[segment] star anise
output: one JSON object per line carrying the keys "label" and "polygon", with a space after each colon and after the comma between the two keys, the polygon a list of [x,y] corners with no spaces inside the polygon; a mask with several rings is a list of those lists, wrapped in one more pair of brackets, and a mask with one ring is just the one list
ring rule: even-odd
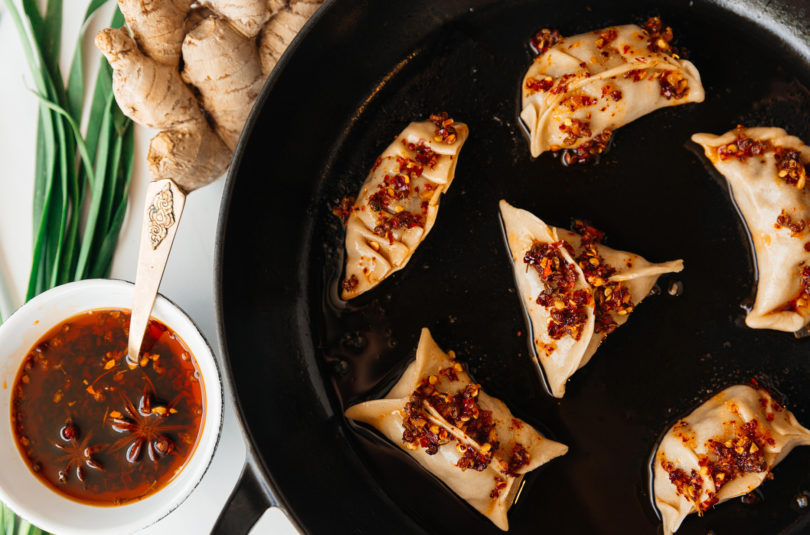
{"label": "star anise", "polygon": [[154,392],[147,386],[138,402],[137,408],[128,398],[122,395],[123,409],[124,414],[118,411],[111,411],[107,418],[116,432],[128,435],[114,444],[112,450],[116,451],[126,447],[126,460],[131,463],[140,462],[145,447],[150,459],[155,462],[174,451],[174,443],[166,434],[172,431],[183,429],[181,425],[168,425],[167,420],[176,411],[169,406],[155,403]]}
{"label": "star anise", "polygon": [[56,459],[56,463],[65,463],[64,468],[58,472],[59,482],[63,484],[67,483],[71,470],[75,469],[76,476],[81,483],[85,483],[86,477],[85,466],[92,469],[103,471],[103,467],[93,456],[105,447],[101,445],[89,445],[91,434],[80,441],[80,430],[69,418],[59,431],[61,442],[54,442],[53,445],[65,453]]}

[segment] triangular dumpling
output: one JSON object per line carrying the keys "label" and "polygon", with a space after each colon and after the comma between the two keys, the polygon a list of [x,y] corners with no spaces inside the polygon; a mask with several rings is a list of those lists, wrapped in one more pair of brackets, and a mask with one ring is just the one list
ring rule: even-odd
{"label": "triangular dumpling", "polygon": [[431,116],[431,120],[411,123],[379,157],[373,167],[353,205],[339,212],[346,224],[346,260],[345,275],[342,284],[342,298],[348,300],[374,287],[391,274],[405,266],[418,246],[430,231],[436,219],[441,195],[448,190],[453,180],[460,150],[469,135],[466,124],[455,122],[444,114]]}
{"label": "triangular dumpling", "polygon": [[552,393],[556,397],[563,397],[568,377],[588,362],[604,338],[627,320],[634,307],[646,297],[661,274],[682,271],[682,259],[654,265],[636,254],[611,249],[600,244],[601,234],[591,227],[583,226],[583,235],[549,226],[529,212],[514,207],[501,200],[500,210],[511,255],[518,292],[529,317],[537,357],[543,368]]}
{"label": "triangular dumpling", "polygon": [[745,221],[754,244],[758,275],[756,299],[753,307],[746,317],[746,324],[752,328],[762,328],[793,332],[810,323],[810,231],[807,224],[810,219],[810,194],[805,186],[807,175],[806,165],[810,165],[810,148],[799,139],[788,135],[783,129],[772,127],[738,128],[719,136],[708,134],[695,134],[691,139],[702,146],[707,157],[730,184],[733,197]]}
{"label": "triangular dumpling", "polygon": [[692,63],[672,55],[668,40],[672,39],[671,30],[656,19],[646,25],[652,33],[635,25],[616,26],[561,39],[538,55],[526,73],[522,85],[522,110],[520,116],[530,133],[531,156],[536,157],[547,150],[578,149],[570,163],[603,151],[615,129],[659,108],[703,101],[705,96],[698,71]]}
{"label": "triangular dumpling", "polygon": [[686,516],[695,512],[701,514],[718,503],[749,493],[763,482],[773,468],[796,446],[810,444],[810,432],[799,424],[791,412],[783,408],[763,389],[745,385],[735,385],[724,390],[707,401],[668,430],[658,447],[654,460],[654,493],[655,503],[662,516],[665,535],[670,535],[677,530]]}
{"label": "triangular dumpling", "polygon": [[456,360],[453,352],[445,353],[437,345],[427,329],[422,329],[415,359],[385,398],[366,402],[350,407],[346,412],[346,417],[371,425],[409,454],[459,496],[488,518],[503,531],[508,529],[507,513],[513,502],[524,475],[552,459],[566,453],[568,448],[564,445],[545,438],[530,425],[514,417],[505,404],[482,391]]}

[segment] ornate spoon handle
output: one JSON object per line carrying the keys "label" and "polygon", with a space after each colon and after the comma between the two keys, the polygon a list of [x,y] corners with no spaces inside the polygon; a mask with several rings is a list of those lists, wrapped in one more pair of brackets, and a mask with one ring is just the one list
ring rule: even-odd
{"label": "ornate spoon handle", "polygon": [[171,179],[162,179],[149,184],[146,194],[146,201],[142,226],[128,344],[128,361],[132,364],[138,364],[141,345],[167,262],[185,203],[186,195]]}

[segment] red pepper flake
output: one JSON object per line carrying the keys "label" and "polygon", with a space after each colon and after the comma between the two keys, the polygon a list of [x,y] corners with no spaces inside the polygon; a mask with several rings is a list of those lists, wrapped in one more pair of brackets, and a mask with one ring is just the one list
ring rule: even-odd
{"label": "red pepper flake", "polygon": [[799,189],[803,189],[806,183],[807,172],[805,163],[801,161],[801,156],[798,151],[784,147],[776,146],[769,140],[756,140],[745,135],[743,127],[739,124],[736,130],[736,140],[718,148],[718,156],[723,161],[733,157],[744,163],[750,157],[763,155],[769,152],[773,152],[778,176],[788,184],[793,185]]}
{"label": "red pepper flake", "polygon": [[599,134],[575,148],[565,149],[562,156],[563,163],[568,166],[578,164],[584,164],[594,162],[608,147],[612,134],[612,130],[606,129]]}
{"label": "red pepper flake", "polygon": [[341,285],[342,289],[348,292],[352,291],[358,286],[359,282],[357,276],[353,274],[349,278],[342,281]]}
{"label": "red pepper flake", "polygon": [[558,43],[562,38],[561,34],[555,29],[542,28],[530,40],[530,44],[537,55],[543,54],[545,52],[550,48]]}
{"label": "red pepper flake", "polygon": [[[703,484],[702,479],[696,470],[692,469],[688,475],[681,468],[676,468],[674,464],[666,459],[661,459],[661,467],[668,473],[670,481],[675,487],[677,493],[694,503],[700,515],[714,503],[704,506],[700,504],[700,498],[703,488]],[[712,500],[706,500],[705,502]]]}
{"label": "red pepper flake", "polygon": [[529,90],[535,92],[548,91],[554,84],[554,80],[551,76],[547,76],[540,80],[533,78],[529,78],[526,80],[525,87]]}
{"label": "red pepper flake", "polygon": [[453,125],[454,124],[454,120],[448,116],[447,112],[442,112],[438,114],[431,114],[430,119],[436,126],[434,141],[438,142],[442,142],[449,145],[454,143],[457,138],[457,133]]}
{"label": "red pepper flake", "polygon": [[613,318],[613,313],[622,316],[629,314],[635,309],[629,291],[622,282],[609,281],[610,278],[617,270],[605,262],[598,252],[596,247],[604,237],[604,233],[583,221],[577,219],[574,223],[574,231],[582,236],[582,252],[575,260],[584,273],[586,281],[593,287],[595,303],[595,332],[610,334],[619,326]]}
{"label": "red pepper flake", "polygon": [[550,91],[551,94],[560,94],[568,92],[568,82],[577,75],[573,73],[567,73],[560,77],[559,77]]}
{"label": "red pepper flake", "polygon": [[459,459],[455,465],[463,470],[470,469],[480,472],[486,469],[492,461],[492,452],[480,452],[472,447],[459,444],[458,448],[463,451],[463,455]]}
{"label": "red pepper flake", "polygon": [[778,173],[778,177],[784,180],[787,184],[794,185],[800,190],[805,186],[807,174],[805,164],[801,161],[801,157],[798,151],[782,147],[775,147],[774,153]]}
{"label": "red pepper flake", "polygon": [[664,25],[660,17],[651,17],[644,23],[643,27],[648,35],[648,49],[653,52],[659,52],[667,54],[672,54],[676,51],[671,46],[674,36],[672,28]]}
{"label": "red pepper flake", "polygon": [[424,227],[425,219],[423,215],[419,214],[415,214],[405,211],[403,211],[389,216],[383,216],[373,230],[374,233],[382,237],[387,237],[390,243],[394,243],[394,237],[393,230],[408,229],[416,227]]}
{"label": "red pepper flake", "polygon": [[548,324],[548,333],[551,338],[557,340],[568,334],[578,341],[587,320],[587,306],[591,305],[591,294],[585,290],[574,290],[578,276],[576,268],[563,257],[560,249],[565,248],[573,255],[573,250],[567,242],[560,241],[553,243],[534,243],[524,256],[523,262],[535,268],[546,288],[536,297],[536,302],[548,309],[551,317]]}
{"label": "red pepper flake", "polygon": [[777,219],[775,225],[777,229],[785,227],[791,231],[793,237],[795,237],[804,231],[806,226],[805,220],[801,219],[797,222],[795,222],[787,211],[783,209]]}
{"label": "red pepper flake", "polygon": [[595,105],[598,101],[596,98],[581,94],[576,95],[570,95],[564,98],[559,104],[566,107],[572,112],[582,108]]}
{"label": "red pepper flake", "polygon": [[567,118],[559,125],[559,130],[568,134],[563,141],[564,145],[569,146],[573,145],[581,138],[587,138],[591,137],[590,122],[585,121],[585,122],[575,118]]}
{"label": "red pepper flake", "polygon": [[624,73],[623,78],[627,79],[631,79],[635,82],[641,81],[646,78],[646,71],[643,69],[634,69],[628,71]]}
{"label": "red pepper flake", "polygon": [[737,128],[735,141],[722,146],[717,149],[720,160],[724,161],[733,157],[744,163],[750,157],[763,155],[773,150],[774,148],[770,140],[755,140],[745,135],[742,125],[738,125]]}
{"label": "red pepper flake", "polygon": [[352,212],[358,210],[355,206],[355,196],[346,196],[341,199],[338,205],[333,208],[332,212],[336,217],[340,218],[344,226]]}
{"label": "red pepper flake", "polygon": [[495,485],[493,489],[490,494],[490,498],[497,499],[500,495],[501,491],[508,485],[505,480],[499,476],[494,476]]}
{"label": "red pepper flake", "polygon": [[759,423],[754,419],[740,426],[735,426],[735,437],[724,441],[714,440],[707,441],[709,454],[700,458],[699,463],[703,471],[704,466],[707,477],[711,477],[718,492],[727,483],[745,473],[761,473],[768,469],[763,450],[763,443],[771,443],[773,440],[766,431],[759,431]]}
{"label": "red pepper flake", "polygon": [[506,470],[502,472],[515,478],[519,475],[518,471],[529,464],[531,460],[531,456],[522,444],[516,442],[513,446]]}
{"label": "red pepper flake", "polygon": [[[621,100],[623,95],[621,90],[615,89],[613,85],[607,84],[602,87],[601,91],[602,97],[610,96],[613,100],[617,102]],[[601,110],[604,111],[604,109]]]}
{"label": "red pepper flake", "polygon": [[683,99],[689,92],[688,80],[677,70],[670,70],[668,71],[662,71],[658,76],[658,80],[660,88],[660,94],[668,99]]}
{"label": "red pepper flake", "polygon": [[617,32],[614,28],[610,28],[603,31],[602,32],[596,42],[596,46],[601,49],[608,45],[617,38]]}
{"label": "red pepper flake", "polygon": [[[438,155],[427,145],[425,140],[420,139],[418,143],[412,143],[403,138],[402,142],[407,148],[415,153],[414,160],[423,166],[433,169],[438,162]],[[422,172],[422,168],[420,168],[417,176],[421,176]]]}
{"label": "red pepper flake", "polygon": [[435,424],[431,424],[426,411],[427,406],[432,407],[448,422],[462,431],[481,446],[480,452],[461,444],[456,446],[463,455],[457,465],[463,469],[472,468],[480,472],[488,466],[494,452],[499,446],[497,434],[491,411],[480,408],[477,401],[480,385],[469,384],[461,391],[454,394],[450,394],[436,390],[437,376],[431,376],[421,381],[419,386],[411,395],[405,406],[402,439],[411,449],[424,448],[429,455],[435,454],[440,446],[456,439],[447,430]]}

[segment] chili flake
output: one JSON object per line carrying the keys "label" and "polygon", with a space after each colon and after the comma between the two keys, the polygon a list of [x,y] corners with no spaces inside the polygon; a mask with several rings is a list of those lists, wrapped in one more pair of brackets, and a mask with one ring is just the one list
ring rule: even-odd
{"label": "chili flake", "polygon": [[359,282],[357,276],[353,274],[349,278],[342,281],[341,286],[343,290],[348,291],[352,291],[358,286]]}
{"label": "chili flake", "polygon": [[789,229],[794,237],[803,232],[806,227],[806,220],[801,219],[797,222],[793,220],[791,216],[787,211],[783,209],[777,219],[775,225],[777,229],[785,227]]}
{"label": "chili flake", "polygon": [[722,162],[733,157],[744,163],[750,157],[763,155],[769,152],[773,152],[777,171],[777,176],[788,184],[803,190],[806,183],[807,173],[806,164],[801,159],[801,154],[796,150],[774,145],[770,140],[755,140],[746,135],[742,126],[738,124],[735,141],[722,146],[717,149],[718,156]]}
{"label": "chili flake", "polygon": [[594,332],[611,334],[618,326],[612,314],[623,316],[632,312],[634,308],[629,291],[623,283],[608,280],[616,271],[615,267],[608,265],[599,254],[596,247],[603,239],[604,233],[582,221],[578,220],[574,222],[574,231],[582,236],[582,252],[575,260],[584,273],[586,281],[593,287],[595,323]]}
{"label": "chili flake", "polygon": [[530,40],[530,43],[535,52],[539,55],[544,53],[550,48],[558,43],[563,38],[558,30],[554,29],[543,28],[536,33]]}
{"label": "chili flake", "polygon": [[774,154],[779,178],[783,179],[787,184],[794,185],[799,189],[803,188],[806,182],[807,173],[805,165],[801,160],[799,152],[795,150],[782,147],[775,147]]}
{"label": "chili flake", "polygon": [[529,78],[526,80],[525,87],[529,90],[535,92],[546,91],[550,89],[554,84],[554,80],[551,76],[547,76],[540,80],[533,78]]}
{"label": "chili flake", "polygon": [[660,17],[650,17],[643,26],[648,35],[648,49],[653,52],[660,52],[668,54],[675,53],[670,43],[674,40],[674,35],[671,27],[664,25]]}
{"label": "chili flake", "polygon": [[506,470],[502,473],[515,477],[519,475],[519,470],[529,464],[531,460],[531,456],[522,444],[516,442],[513,446]]}
{"label": "chili flake", "polygon": [[562,160],[564,165],[585,164],[595,161],[599,155],[603,153],[607,148],[610,142],[613,132],[609,129],[605,129],[599,134],[579,146],[580,147],[566,149],[563,151]]}
{"label": "chili flake", "polygon": [[670,70],[668,71],[662,71],[658,76],[658,80],[660,88],[660,94],[667,99],[683,99],[689,92],[689,88],[688,81],[681,73],[676,70]]}
{"label": "chili flake", "polygon": [[457,132],[453,126],[454,120],[448,116],[447,112],[442,112],[438,114],[431,114],[430,119],[437,127],[435,134],[434,141],[445,143],[449,145],[454,143],[457,138]]}
{"label": "chili flake", "polygon": [[551,338],[557,340],[568,334],[578,341],[588,317],[586,307],[592,304],[590,293],[585,290],[574,290],[578,276],[576,267],[565,259],[560,251],[561,247],[567,249],[570,255],[574,251],[566,241],[559,241],[552,243],[534,243],[524,256],[524,263],[534,267],[546,287],[537,297],[536,302],[549,310],[551,317],[548,324],[548,333]]}
{"label": "chili flake", "polygon": [[494,498],[497,499],[500,495],[500,493],[507,485],[506,481],[502,478],[498,476],[494,476],[495,484],[490,494],[490,498]]}
{"label": "chili flake", "polygon": [[601,32],[600,37],[597,39],[596,44],[597,48],[603,48],[608,45],[617,38],[617,32],[615,28],[610,28]]}
{"label": "chili flake", "polygon": [[437,412],[450,424],[458,428],[480,446],[480,451],[460,443],[456,446],[462,456],[456,465],[463,469],[471,468],[477,471],[483,471],[490,463],[494,452],[499,446],[498,439],[491,411],[483,409],[478,405],[477,398],[481,386],[474,384],[469,384],[461,391],[451,394],[437,390],[438,376],[456,377],[461,365],[443,369],[436,375],[423,379],[406,404],[403,417],[403,430],[402,440],[411,449],[423,447],[430,456],[437,453],[440,446],[456,439],[445,429],[431,422],[426,407],[431,407]]}
{"label": "chili flake", "polygon": [[332,212],[336,217],[340,218],[343,224],[345,225],[351,213],[358,209],[354,206],[356,200],[354,196],[346,196],[341,199],[338,205],[333,208]]}

